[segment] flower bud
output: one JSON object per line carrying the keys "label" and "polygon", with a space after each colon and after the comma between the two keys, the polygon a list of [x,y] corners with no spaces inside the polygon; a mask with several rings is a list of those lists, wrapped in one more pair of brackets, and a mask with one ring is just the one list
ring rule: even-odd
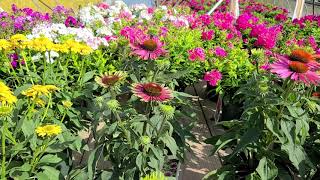
{"label": "flower bud", "polygon": [[165,118],[169,119],[173,119],[175,111],[175,108],[169,105],[160,105],[160,109],[161,113],[165,116]]}
{"label": "flower bud", "polygon": [[72,102],[68,100],[63,100],[65,101],[62,101],[63,106],[68,109],[72,107],[73,103]]}
{"label": "flower bud", "polygon": [[112,111],[115,111],[119,109],[120,107],[120,105],[118,101],[114,99],[111,99],[113,100],[109,100],[107,103],[107,107]]}
{"label": "flower bud", "polygon": [[150,137],[146,136],[141,136],[140,139],[141,145],[146,145],[150,144],[151,140]]}

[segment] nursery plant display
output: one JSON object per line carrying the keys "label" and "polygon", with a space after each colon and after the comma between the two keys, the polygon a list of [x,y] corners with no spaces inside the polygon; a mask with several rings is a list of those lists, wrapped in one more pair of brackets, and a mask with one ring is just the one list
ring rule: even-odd
{"label": "nursery plant display", "polygon": [[[217,116],[222,110],[221,121],[216,124],[226,130],[221,134],[210,138],[205,141],[213,146],[213,154],[224,148],[232,152],[223,158],[222,167],[209,173],[204,179],[269,179],[286,178],[315,179],[319,173],[319,87],[319,39],[318,35],[320,18],[316,16],[308,16],[295,20],[289,19],[287,9],[248,0],[240,2],[241,15],[236,20],[229,11],[229,1],[224,2],[211,16],[205,13],[216,1],[199,1],[194,0],[175,5],[152,7],[140,4],[129,7],[123,2],[90,4],[82,7],[77,11],[60,6],[55,7],[52,12],[37,12],[29,8],[12,5],[12,12],[0,12],[0,73],[1,179],[172,179],[179,174],[178,169],[185,159],[185,152],[191,149],[186,140],[195,140],[195,135],[190,131],[197,122],[197,118],[192,101],[195,97],[183,92],[185,88],[200,81],[205,81],[212,101],[217,104]],[[76,161],[77,154],[88,154],[85,164]],[[81,136],[84,132],[90,135],[90,142]]]}

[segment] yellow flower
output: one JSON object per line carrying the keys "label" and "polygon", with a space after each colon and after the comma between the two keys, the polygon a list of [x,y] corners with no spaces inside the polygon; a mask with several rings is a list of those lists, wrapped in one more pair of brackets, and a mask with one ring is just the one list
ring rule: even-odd
{"label": "yellow flower", "polygon": [[143,180],[166,180],[169,178],[166,178],[162,172],[154,171],[156,172],[153,172],[150,174],[140,179]]}
{"label": "yellow flower", "polygon": [[44,95],[47,96],[54,91],[58,90],[60,89],[53,85],[33,85],[33,86],[25,91],[22,92],[22,94],[28,97],[31,97],[32,100],[34,100],[40,96]]}
{"label": "yellow flower", "polygon": [[26,44],[25,44],[28,40],[26,36],[22,34],[14,34],[16,35],[12,35],[10,39],[10,40],[12,47],[23,48],[24,48]]}
{"label": "yellow flower", "polygon": [[12,106],[4,105],[2,106],[0,106],[0,117],[5,117],[10,116],[11,113],[13,109]]}
{"label": "yellow flower", "polygon": [[0,105],[11,105],[15,103],[16,103],[17,99],[16,96],[14,96],[12,91],[11,91],[9,87],[7,87],[4,83],[0,81],[0,103],[1,103]]}
{"label": "yellow flower", "polygon": [[73,103],[71,101],[65,100],[63,101],[62,102],[63,106],[68,109],[72,107]]}
{"label": "yellow flower", "polygon": [[10,50],[11,49],[11,45],[10,42],[4,39],[0,39],[0,50]]}
{"label": "yellow flower", "polygon": [[52,50],[54,46],[54,43],[49,39],[45,37],[40,37],[38,38],[32,39],[28,44],[27,42],[27,47],[30,49],[37,51],[42,51],[40,52],[48,51]]}
{"label": "yellow flower", "polygon": [[41,107],[44,107],[45,105],[45,101],[39,98],[35,98],[34,100],[35,104]]}
{"label": "yellow flower", "polygon": [[58,125],[50,124],[48,125],[40,126],[35,129],[37,130],[35,130],[38,136],[43,137],[50,137],[55,136],[61,133],[62,131],[61,127]]}

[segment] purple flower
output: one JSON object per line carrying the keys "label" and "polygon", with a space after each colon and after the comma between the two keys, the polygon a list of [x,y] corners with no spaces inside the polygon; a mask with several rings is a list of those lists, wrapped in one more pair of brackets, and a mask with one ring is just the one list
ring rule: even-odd
{"label": "purple flower", "polygon": [[73,18],[75,17],[70,16],[69,15],[65,21],[65,25],[68,27],[77,27],[78,26],[78,22],[77,19]]}
{"label": "purple flower", "polygon": [[215,51],[216,56],[221,57],[226,57],[228,55],[226,51],[222,48],[221,47],[217,47],[216,46]]}
{"label": "purple flower", "polygon": [[310,36],[309,38],[309,42],[311,46],[314,50],[316,50],[318,46],[314,37],[315,36]]}
{"label": "purple flower", "polygon": [[168,32],[168,28],[163,26],[163,27],[160,28],[160,36],[166,36]]}

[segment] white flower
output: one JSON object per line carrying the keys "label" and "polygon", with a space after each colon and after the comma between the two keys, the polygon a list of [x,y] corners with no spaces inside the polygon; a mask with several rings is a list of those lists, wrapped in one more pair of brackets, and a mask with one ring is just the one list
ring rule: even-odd
{"label": "white flower", "polygon": [[148,12],[147,10],[143,10],[142,12],[141,10],[140,17],[142,19],[144,19],[148,20],[148,21],[152,19],[153,15],[149,13]]}
{"label": "white flower", "polygon": [[37,54],[31,57],[31,59],[35,62],[39,61],[43,56],[42,57],[41,53],[37,53]]}
{"label": "white flower", "polygon": [[45,52],[46,61],[49,63],[53,63],[56,57],[59,57],[59,54],[57,52],[53,51],[47,52],[49,51]]}
{"label": "white flower", "polygon": [[0,12],[4,12],[4,8],[3,10],[0,6]]}
{"label": "white flower", "polygon": [[96,30],[96,33],[99,35],[105,35],[106,37],[106,35],[110,36],[113,35],[111,28],[106,26],[104,26]]}

